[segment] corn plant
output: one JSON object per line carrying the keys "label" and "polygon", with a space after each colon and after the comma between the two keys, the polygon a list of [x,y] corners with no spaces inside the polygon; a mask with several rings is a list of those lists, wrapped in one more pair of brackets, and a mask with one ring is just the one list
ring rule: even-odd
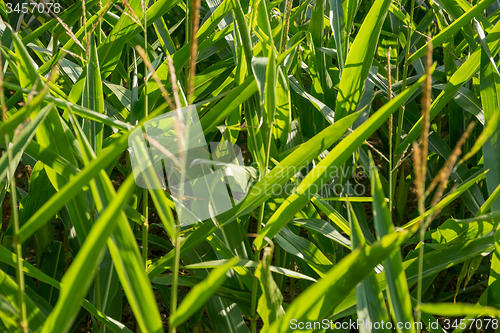
{"label": "corn plant", "polygon": [[[13,332],[286,332],[298,331],[373,332],[500,332],[500,198],[500,1],[330,0],[206,0],[98,0],[0,1],[0,100],[2,115],[0,126],[0,195],[2,224],[0,230],[0,331]],[[248,189],[231,193],[229,208],[217,212],[217,200],[189,191],[165,177],[134,167],[134,161],[151,165],[151,155],[137,148],[135,134],[161,119],[172,119],[173,144],[167,148],[158,137],[144,135],[148,148],[156,148],[182,177],[193,164],[188,149],[191,117],[199,119],[201,141],[240,146],[242,163],[237,170],[248,179]],[[207,203],[209,217],[195,219],[194,210]]]}

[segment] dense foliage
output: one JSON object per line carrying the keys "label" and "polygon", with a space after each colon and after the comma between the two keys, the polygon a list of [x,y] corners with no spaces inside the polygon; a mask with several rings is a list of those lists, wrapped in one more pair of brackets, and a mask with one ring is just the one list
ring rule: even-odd
{"label": "dense foliage", "polygon": [[[500,318],[500,171],[500,77],[498,69],[500,45],[500,1],[330,0],[204,0],[121,0],[54,0],[58,2],[0,1],[1,58],[0,195],[2,223],[0,233],[0,330],[10,332],[176,332],[286,332],[295,330],[353,332],[352,321],[387,324],[358,327],[361,332],[467,331],[495,332]],[[244,157],[244,172],[252,182],[245,198],[232,208],[201,222],[180,227],[179,204],[189,207],[202,198],[176,198],[170,188],[143,189],[136,184],[128,147],[130,133],[149,120],[194,104],[207,142],[229,142],[240,146]],[[187,129],[177,126],[179,148]]]}

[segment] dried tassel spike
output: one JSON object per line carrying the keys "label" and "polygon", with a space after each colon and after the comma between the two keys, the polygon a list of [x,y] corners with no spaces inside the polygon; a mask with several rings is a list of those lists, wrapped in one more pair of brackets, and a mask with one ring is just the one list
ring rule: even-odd
{"label": "dried tassel spike", "polygon": [[200,0],[192,0],[191,15],[191,27],[192,25],[191,33],[190,56],[189,75],[188,98],[189,103],[193,103],[194,95],[194,80],[196,72],[197,47],[197,37],[196,35],[199,29],[199,14]]}
{"label": "dried tassel spike", "polygon": [[167,62],[172,86],[172,90],[176,107],[175,112],[176,117],[174,117],[174,128],[176,132],[178,140],[177,141],[179,152],[181,162],[184,161],[184,155],[186,140],[185,133],[186,135],[186,130],[184,121],[184,117],[181,111],[181,105],[179,96],[178,91],[177,80],[175,72],[175,69],[172,58],[167,54]]}
{"label": "dried tassel spike", "polygon": [[128,0],[122,0],[122,5],[129,11],[131,16],[133,17],[135,21],[137,21],[140,26],[144,29],[144,28],[141,23],[140,20],[133,10],[128,2]]}
{"label": "dried tassel spike", "polygon": [[421,170],[421,151],[419,146],[415,141],[413,144],[412,157],[414,165],[415,178],[414,182],[417,190],[417,197],[419,200],[422,195],[423,197],[423,182]]}
{"label": "dried tassel spike", "polygon": [[[111,6],[112,2],[108,2],[105,6],[101,11],[102,11],[97,20],[92,27],[88,34],[90,35],[96,28],[101,21],[104,16],[107,12]],[[98,33],[100,33],[99,31]]]}
{"label": "dried tassel spike", "polygon": [[180,110],[181,108],[180,98],[179,98],[177,82],[176,76],[175,69],[172,58],[168,54],[167,57],[167,61],[170,78],[171,81],[173,94],[176,108]]}
{"label": "dried tassel spike", "polygon": [[425,176],[427,168],[428,146],[428,140],[430,124],[429,115],[431,100],[432,82],[432,78],[430,74],[430,70],[432,66],[432,43],[429,36],[428,38],[426,64],[426,79],[424,85],[424,91],[422,99],[422,109],[423,121],[421,151],[421,156],[422,160],[421,165],[421,170],[422,176],[425,180]]}
{"label": "dried tassel spike", "polygon": [[151,75],[154,80],[158,86],[164,98],[169,106],[172,110],[175,110],[175,106],[172,101],[172,100],[169,95],[163,84],[158,77],[156,72],[150,61],[148,60],[146,55],[144,51],[141,46],[137,45],[136,49],[139,54],[143,59],[144,62],[148,68],[151,73]]}
{"label": "dried tassel spike", "polygon": [[287,0],[286,7],[285,12],[286,10],[284,26],[283,38],[283,42],[281,50],[282,53],[285,52],[287,43],[288,41],[288,36],[289,28],[291,13],[292,4],[293,0]]}
{"label": "dried tassel spike", "polygon": [[447,162],[444,165],[435,179],[438,179],[439,184],[433,198],[431,203],[431,207],[434,207],[438,203],[442,196],[446,187],[449,178],[455,164],[458,158],[462,153],[461,149],[463,145],[470,135],[475,125],[475,122],[471,122],[468,126],[466,130],[457,143],[454,149],[448,158]]}

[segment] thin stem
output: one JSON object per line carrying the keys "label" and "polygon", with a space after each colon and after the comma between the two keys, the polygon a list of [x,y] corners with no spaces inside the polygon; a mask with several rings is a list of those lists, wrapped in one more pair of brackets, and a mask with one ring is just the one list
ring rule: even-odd
{"label": "thin stem", "polygon": [[[423,272],[423,265],[424,247],[425,231],[426,229],[425,224],[427,223],[421,223],[420,232],[420,246],[419,250],[418,273],[418,278],[419,278],[417,286],[417,304],[421,304],[422,292],[422,284],[421,280]],[[418,324],[421,320],[421,311],[417,309],[416,314],[416,321]],[[419,213],[422,217],[421,209],[419,207]],[[421,331],[418,325],[417,332]]]}
{"label": "thin stem", "polygon": [[[257,315],[256,313],[257,297],[258,279],[254,274],[252,287],[251,310],[250,308],[252,318],[251,327],[252,333],[256,333],[256,325]],[[274,120],[270,125],[268,138],[267,145],[266,155],[264,163],[265,163],[264,167],[261,170],[262,177],[266,176],[268,170],[270,157],[270,152],[272,136],[272,131],[274,124]],[[257,234],[260,234],[264,217],[265,203],[263,203],[260,208],[258,224],[257,225]],[[260,250],[256,249],[254,253],[254,260],[255,260],[260,262]]]}
{"label": "thin stem", "polygon": [[[100,294],[100,286],[99,269],[98,269],[95,275],[94,281],[93,283],[94,285],[95,303],[96,308],[100,311],[102,310],[102,306]],[[97,332],[101,332],[101,322],[92,317],[94,323],[97,330]]]}
{"label": "thin stem", "polygon": [[[178,276],[179,271],[180,251],[180,241],[178,237],[174,245],[175,254],[172,279],[171,296],[171,317],[176,312],[177,304],[177,298]],[[169,326],[169,332],[171,333],[175,333],[176,331],[176,327],[171,324]]]}
{"label": "thin stem", "polygon": [[[145,59],[147,60],[147,49],[148,44],[147,39],[147,29],[146,25],[147,23],[146,6],[145,2],[143,2],[147,0],[142,0],[141,2],[142,6],[144,22],[144,47]],[[148,101],[147,80],[147,76],[148,68],[145,60],[144,73],[144,87],[145,93],[144,91],[145,97],[145,117],[149,116],[148,115]]]}
{"label": "thin stem", "polygon": [[[27,314],[27,310],[24,297],[25,288],[25,284],[23,268],[23,261],[22,244],[15,241],[13,245],[16,253],[16,280],[19,287],[18,291],[19,323],[23,332],[28,332]],[[9,177],[10,175],[11,199],[11,208],[14,227],[14,235],[19,234],[19,221],[17,205],[17,195],[15,175],[15,169],[11,169],[13,157],[12,155],[12,151],[9,146],[9,135],[5,132],[5,141],[7,145],[8,164],[7,169]],[[3,79],[3,68],[0,54],[0,101],[2,112],[2,122],[5,122],[5,120],[7,109],[5,102]]]}
{"label": "thin stem", "polygon": [[[251,333],[257,333],[256,325],[257,315],[256,316],[257,294],[258,283],[258,279],[254,274],[252,286],[251,308]],[[257,226],[257,234],[260,234],[262,228],[262,224],[264,216],[264,212],[265,204],[263,204],[260,208],[259,214],[259,218]],[[256,249],[254,253],[254,260],[260,261],[260,250]]]}
{"label": "thin stem", "polygon": [[[403,68],[403,72],[402,83],[401,92],[406,88],[408,72],[408,66],[409,68],[408,60],[410,52],[411,44],[411,39],[413,30],[410,26],[407,32],[407,44],[405,52],[405,58]],[[400,144],[404,115],[405,107],[404,103],[399,110],[398,114],[398,118],[396,140],[396,148]],[[415,0],[411,0],[410,19],[410,25],[413,21],[415,2]]]}
{"label": "thin stem", "polygon": [[[422,276],[423,266],[424,245],[425,231],[424,221],[425,211],[425,183],[422,179],[422,173],[425,177],[425,170],[422,170],[422,164],[421,151],[419,147],[415,141],[413,144],[413,152],[412,157],[414,162],[415,180],[415,185],[417,189],[417,205],[418,211],[420,218],[419,224],[420,234],[420,245],[418,259],[418,272],[417,295],[417,305],[420,304],[422,291],[422,285],[420,280]],[[421,314],[417,308],[416,315],[416,323],[420,322]]]}
{"label": "thin stem", "polygon": [[[394,178],[392,177],[393,159],[393,115],[391,114],[389,118],[389,177],[389,208],[392,214],[394,192],[393,185]],[[392,87],[391,68],[390,55],[391,49],[389,46],[389,50],[387,54],[387,61],[388,83],[388,97],[389,103],[392,99]]]}
{"label": "thin stem", "polygon": [[147,189],[143,189],[143,214],[145,218],[142,228],[142,256],[144,263],[146,269],[147,269],[148,253],[148,233],[149,229],[148,214],[148,191]]}
{"label": "thin stem", "polygon": [[[147,269],[148,253],[148,230],[149,232],[148,208],[149,194],[147,189],[143,189],[143,214],[145,218],[144,223],[142,227],[142,256],[145,268]],[[148,103],[147,86],[148,66],[146,65],[147,59],[147,48],[148,44],[147,39],[147,24],[146,5],[145,1],[148,0],[142,0],[141,3],[143,13],[144,31],[144,48],[145,52],[144,57],[144,85],[145,95],[144,114],[147,119],[148,115]]]}
{"label": "thin stem", "polygon": [[[22,250],[22,244],[18,243],[14,243],[17,259],[16,272],[16,276],[17,282],[19,286],[18,291],[18,299],[20,311],[19,320],[21,327],[24,332],[28,332],[27,314],[27,310],[24,298],[25,286],[22,257],[23,257]],[[11,193],[12,215],[14,222],[14,233],[17,235],[19,231],[19,222],[17,206],[17,194],[15,176],[15,170],[11,170],[11,162],[13,158],[11,149],[7,149],[8,156],[9,162],[8,171],[10,175],[11,179]],[[6,142],[9,142],[9,138],[6,133],[5,138]]]}
{"label": "thin stem", "polygon": [[[428,139],[430,123],[429,113],[431,102],[432,79],[430,71],[432,64],[432,44],[429,40],[427,52],[426,71],[426,77],[422,102],[423,107],[422,112],[424,120],[422,127],[422,142],[420,152],[415,158],[420,158],[419,167],[416,171],[418,180],[418,208],[419,214],[422,218],[420,228],[420,241],[418,269],[417,298],[417,304],[421,304],[422,290],[423,261],[424,251],[424,246],[425,232],[433,217],[434,211],[429,215],[423,224],[423,217],[425,213],[425,202],[426,196],[425,187],[427,166],[428,148]],[[416,321],[418,324],[421,320],[421,311],[417,309],[416,316]],[[419,326],[416,331],[420,333],[421,329]],[[434,209],[436,202],[430,206]]]}
{"label": "thin stem", "polygon": [[[178,93],[177,80],[173,60],[167,55],[167,60],[175,105],[174,128],[176,132],[179,155],[179,159],[181,163],[180,182],[180,186],[178,199],[181,206],[183,205],[184,185],[186,168],[187,154],[185,153],[187,149],[186,143],[189,136],[189,126],[185,126],[183,113],[181,111],[180,99]],[[174,245],[175,255],[173,266],[173,277],[171,291],[171,319],[177,308],[177,298],[178,278],[180,259],[180,240],[178,236],[180,232],[180,222],[182,218],[183,209],[177,211],[177,219],[179,223],[176,223],[175,233],[172,237],[172,241]],[[170,323],[169,328],[169,332],[174,333],[176,332],[176,327]],[[192,109],[192,105],[188,105],[187,118],[189,119]]]}

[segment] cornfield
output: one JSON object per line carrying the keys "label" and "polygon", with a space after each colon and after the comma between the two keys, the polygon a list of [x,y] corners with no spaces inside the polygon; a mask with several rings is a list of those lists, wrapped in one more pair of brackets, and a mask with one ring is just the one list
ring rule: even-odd
{"label": "cornfield", "polygon": [[120,0],[0,0],[0,58],[0,200],[2,204],[0,236],[0,331],[9,332],[389,332],[500,332],[500,102],[500,0],[472,0],[327,0]]}

